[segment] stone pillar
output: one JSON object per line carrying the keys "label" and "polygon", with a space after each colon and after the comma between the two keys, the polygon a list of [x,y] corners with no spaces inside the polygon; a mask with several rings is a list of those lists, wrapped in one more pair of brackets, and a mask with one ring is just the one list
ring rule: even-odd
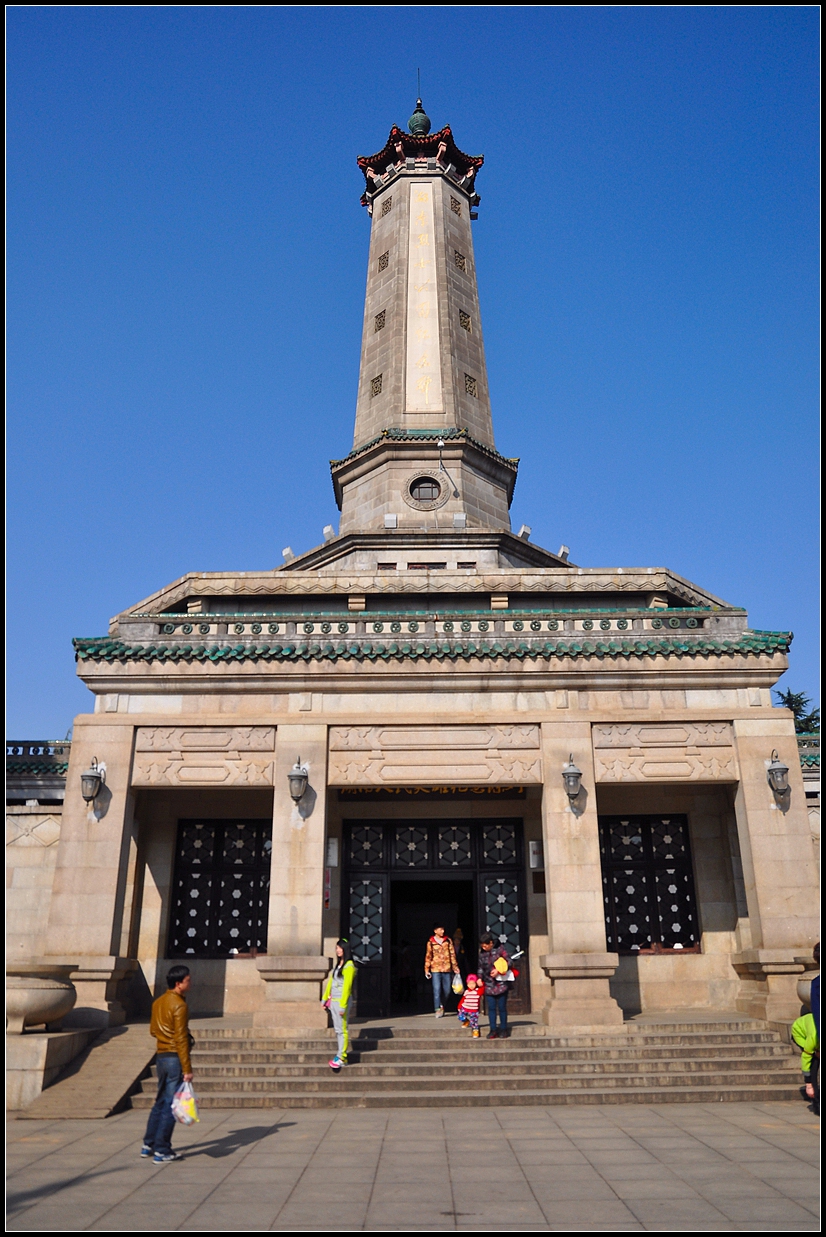
{"label": "stone pillar", "polygon": [[[799,958],[809,955],[818,935],[819,887],[793,720],[780,709],[776,718],[736,719],[733,724],[740,776],[734,803],[747,903],[752,947],[732,956],[732,962],[741,979],[737,1008],[754,1016],[788,1024],[800,1013],[800,1001],[796,991],[797,979],[805,967]],[[790,792],[776,797],[767,782],[767,769],[774,748],[789,769]]]}
{"label": "stone pillar", "polygon": [[[134,799],[130,791],[134,727],[82,714],[75,722],[46,940],[46,961],[58,961],[69,956],[80,966],[72,972],[78,995],[77,1005],[64,1020],[64,1026],[117,1026],[125,1020],[125,1012],[116,994],[117,984],[138,967],[136,960],[119,957],[125,906],[126,881]],[[94,758],[106,766],[105,784],[96,800],[89,804],[82,799],[80,776]]]}
{"label": "stone pillar", "polygon": [[[330,960],[321,956],[325,845],[327,773],[327,725],[280,725],[278,726],[274,768],[273,833],[267,955],[255,961],[266,988],[265,1004],[253,1017],[255,1026],[291,1029],[327,1028],[328,1018],[320,1003],[321,982],[329,970]],[[288,774],[299,758],[309,771],[308,788],[298,805],[290,797]]]}
{"label": "stone pillar", "polygon": [[[552,983],[552,998],[544,1012],[544,1022],[553,1027],[623,1024],[623,1013],[609,992],[609,981],[619,964],[618,954],[607,953],[591,731],[590,723],[542,723],[543,802],[542,806],[548,924],[551,953],[540,958],[540,964]],[[563,786],[562,770],[571,755],[583,774],[581,792],[572,805]]]}

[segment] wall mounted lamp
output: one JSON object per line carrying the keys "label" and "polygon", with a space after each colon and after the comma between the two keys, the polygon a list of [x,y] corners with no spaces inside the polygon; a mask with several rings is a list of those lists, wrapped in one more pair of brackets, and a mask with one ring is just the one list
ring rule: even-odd
{"label": "wall mounted lamp", "polygon": [[289,792],[293,800],[297,803],[301,800],[307,788],[308,782],[308,770],[306,766],[302,764],[299,756],[295,765],[288,774]]}
{"label": "wall mounted lamp", "polygon": [[97,758],[93,756],[90,768],[81,773],[81,791],[83,799],[88,803],[93,802],[99,794],[102,787],[105,783],[105,768],[99,764]]}
{"label": "wall mounted lamp", "polygon": [[784,795],[789,789],[789,783],[788,779],[789,769],[779,758],[777,750],[773,750],[771,760],[767,768],[767,780],[773,792],[777,795]]}
{"label": "wall mounted lamp", "polygon": [[580,769],[574,764],[572,753],[569,756],[569,763],[563,767],[562,773],[564,786],[567,794],[570,800],[574,800],[578,795],[581,789],[582,773]]}

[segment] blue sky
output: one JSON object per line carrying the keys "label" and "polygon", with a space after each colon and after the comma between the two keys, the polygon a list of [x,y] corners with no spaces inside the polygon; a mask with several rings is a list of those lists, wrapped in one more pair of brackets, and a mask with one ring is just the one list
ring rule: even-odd
{"label": "blue sky", "polygon": [[749,611],[752,626],[796,633],[785,685],[817,696],[816,472],[818,385],[818,10],[810,7],[203,7],[43,7],[8,10],[9,731],[16,738],[60,737],[93,699],[75,677],[71,637],[105,634],[109,617],[187,571],[272,568],[288,544],[298,553],[321,542],[323,525],[338,522],[327,463],[351,447],[369,228],[355,158],[381,148],[392,123],[405,124],[415,102],[417,66],[433,126],[450,123],[460,148],[485,155],[475,245],[497,446],[522,460],[511,519],[533,526],[533,540],[586,566],[667,566]]}

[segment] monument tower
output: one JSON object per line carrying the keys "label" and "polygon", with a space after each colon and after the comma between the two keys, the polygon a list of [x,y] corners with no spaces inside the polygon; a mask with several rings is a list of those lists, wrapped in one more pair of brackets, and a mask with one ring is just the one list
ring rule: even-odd
{"label": "monument tower", "polygon": [[519,460],[504,458],[495,448],[471,227],[480,199],[474,184],[484,157],[465,154],[457,147],[449,125],[434,133],[420,98],[404,132],[394,125],[380,152],[357,159],[367,184],[361,200],[372,220],[353,449],[345,459],[332,462],[333,485],[341,513],[340,540],[320,554],[314,551],[289,565],[294,570],[334,563],[340,570],[348,559],[366,569],[389,559],[413,561],[439,547],[455,549],[457,561],[487,567],[514,565],[562,565],[564,560],[512,536],[509,515]]}

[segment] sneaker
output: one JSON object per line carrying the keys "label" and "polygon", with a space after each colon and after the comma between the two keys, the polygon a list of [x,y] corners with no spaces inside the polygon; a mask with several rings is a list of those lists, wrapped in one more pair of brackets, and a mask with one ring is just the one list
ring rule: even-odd
{"label": "sneaker", "polygon": [[176,1161],[181,1161],[184,1157],[180,1154],[173,1151],[169,1153],[161,1153],[155,1152],[153,1160],[153,1164],[161,1164]]}
{"label": "sneaker", "polygon": [[444,1015],[444,1008],[440,1006],[438,1010],[434,1013],[436,1018],[442,1018]]}
{"label": "sneaker", "polygon": [[476,1029],[472,1031],[472,1037],[475,1038],[480,1038],[481,1034],[480,1029]]}
{"label": "sneaker", "polygon": [[492,1029],[488,1034],[486,1038],[490,1040],[499,1038],[498,1032]]}
{"label": "sneaker", "polygon": [[151,1158],[154,1154],[154,1148],[146,1144],[144,1144],[141,1149],[140,1153],[140,1157],[146,1159]]}
{"label": "sneaker", "polygon": [[339,1073],[344,1063],[338,1056],[337,1056],[328,1062],[329,1066],[334,1073]]}

